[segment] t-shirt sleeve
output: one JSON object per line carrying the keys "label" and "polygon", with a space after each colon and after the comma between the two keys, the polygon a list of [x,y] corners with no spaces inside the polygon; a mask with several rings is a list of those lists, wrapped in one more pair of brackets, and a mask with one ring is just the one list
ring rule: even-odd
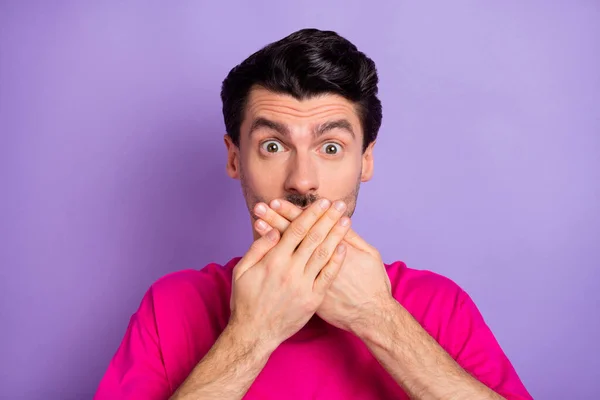
{"label": "t-shirt sleeve", "polygon": [[458,298],[457,307],[451,321],[454,326],[454,337],[450,346],[453,357],[461,367],[493,390],[507,399],[533,399],[527,391],[509,360],[501,348],[490,329],[485,322],[477,307],[468,294],[461,290]]}
{"label": "t-shirt sleeve", "polygon": [[170,396],[171,390],[165,371],[155,319],[152,287],[144,297],[137,312],[131,318],[125,336],[116,353],[112,359],[104,376],[101,381],[94,399],[99,400],[109,399],[113,400],[124,399],[165,399]]}

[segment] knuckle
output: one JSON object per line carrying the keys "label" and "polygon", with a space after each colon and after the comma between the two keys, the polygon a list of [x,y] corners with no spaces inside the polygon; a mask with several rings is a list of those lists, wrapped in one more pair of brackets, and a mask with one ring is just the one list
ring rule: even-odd
{"label": "knuckle", "polygon": [[342,214],[334,208],[332,207],[325,215],[328,219],[335,222],[335,221],[339,220],[342,216]]}
{"label": "knuckle", "polygon": [[259,262],[264,266],[265,269],[269,271],[273,269],[277,264],[277,257],[273,257],[272,255],[268,254]]}
{"label": "knuckle", "polygon": [[274,212],[269,209],[264,219],[272,226],[277,224],[282,218],[281,216]]}
{"label": "knuckle", "polygon": [[347,232],[349,228],[348,226],[344,226],[340,224],[336,224],[336,225],[333,230],[334,234],[336,238],[341,238],[345,237]]}
{"label": "knuckle", "polygon": [[268,209],[266,215],[263,216],[262,219],[271,225],[276,221],[274,213],[272,213],[270,209]]}
{"label": "knuckle", "polygon": [[291,208],[284,205],[279,211],[278,209],[277,215],[281,218],[285,219],[290,220],[294,219],[294,212]]}
{"label": "knuckle", "polygon": [[279,283],[282,285],[280,286],[285,286],[290,281],[290,277],[289,274],[285,273],[283,273],[279,275]]}
{"label": "knuckle", "polygon": [[325,260],[329,259],[331,253],[326,247],[322,246],[320,246],[316,251],[316,255],[317,259],[321,260]]}
{"label": "knuckle", "polygon": [[319,232],[315,230],[312,230],[308,232],[307,237],[308,240],[313,243],[319,243],[322,241],[323,237],[323,235]]}
{"label": "knuckle", "polygon": [[290,229],[293,235],[297,237],[301,238],[305,236],[307,232],[307,230],[302,224],[298,223],[296,224],[292,224],[290,227]]}
{"label": "knuckle", "polygon": [[314,207],[310,207],[306,210],[314,219],[318,219],[319,218],[321,214],[321,210],[320,206],[312,206]]}
{"label": "knuckle", "polygon": [[321,278],[324,282],[328,284],[333,281],[334,277],[332,273],[329,269],[323,269],[320,274]]}

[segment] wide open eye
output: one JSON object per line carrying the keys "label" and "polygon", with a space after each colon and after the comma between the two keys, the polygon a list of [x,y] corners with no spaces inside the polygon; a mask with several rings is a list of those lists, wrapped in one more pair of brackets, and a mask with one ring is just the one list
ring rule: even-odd
{"label": "wide open eye", "polygon": [[263,142],[261,145],[261,147],[265,152],[270,153],[276,153],[281,152],[284,150],[284,146],[278,141],[274,140],[270,140]]}
{"label": "wide open eye", "polygon": [[333,142],[329,142],[324,144],[321,148],[321,150],[324,154],[329,155],[336,155],[342,152],[342,147],[340,144]]}

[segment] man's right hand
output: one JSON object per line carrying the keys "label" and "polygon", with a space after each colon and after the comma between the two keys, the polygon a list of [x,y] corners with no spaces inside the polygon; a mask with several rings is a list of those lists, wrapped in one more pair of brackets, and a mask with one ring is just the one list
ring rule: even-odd
{"label": "man's right hand", "polygon": [[238,262],[233,272],[233,285],[231,301],[232,312],[229,328],[247,338],[252,338],[265,344],[273,349],[300,330],[314,314],[320,305],[329,287],[337,275],[345,257],[345,245],[341,243],[350,227],[350,218],[344,217],[345,205],[338,207],[332,206],[328,200],[323,199],[314,203],[293,221],[281,237],[278,231],[274,229],[268,234],[255,241],[244,257]]}

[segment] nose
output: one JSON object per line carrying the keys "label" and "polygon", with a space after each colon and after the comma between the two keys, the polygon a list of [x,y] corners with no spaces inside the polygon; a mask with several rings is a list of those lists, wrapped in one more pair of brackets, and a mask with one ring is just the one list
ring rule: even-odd
{"label": "nose", "polygon": [[302,195],[315,192],[318,190],[318,175],[313,161],[309,155],[296,153],[290,160],[288,167],[288,171],[285,183],[285,190],[290,193],[294,193]]}

